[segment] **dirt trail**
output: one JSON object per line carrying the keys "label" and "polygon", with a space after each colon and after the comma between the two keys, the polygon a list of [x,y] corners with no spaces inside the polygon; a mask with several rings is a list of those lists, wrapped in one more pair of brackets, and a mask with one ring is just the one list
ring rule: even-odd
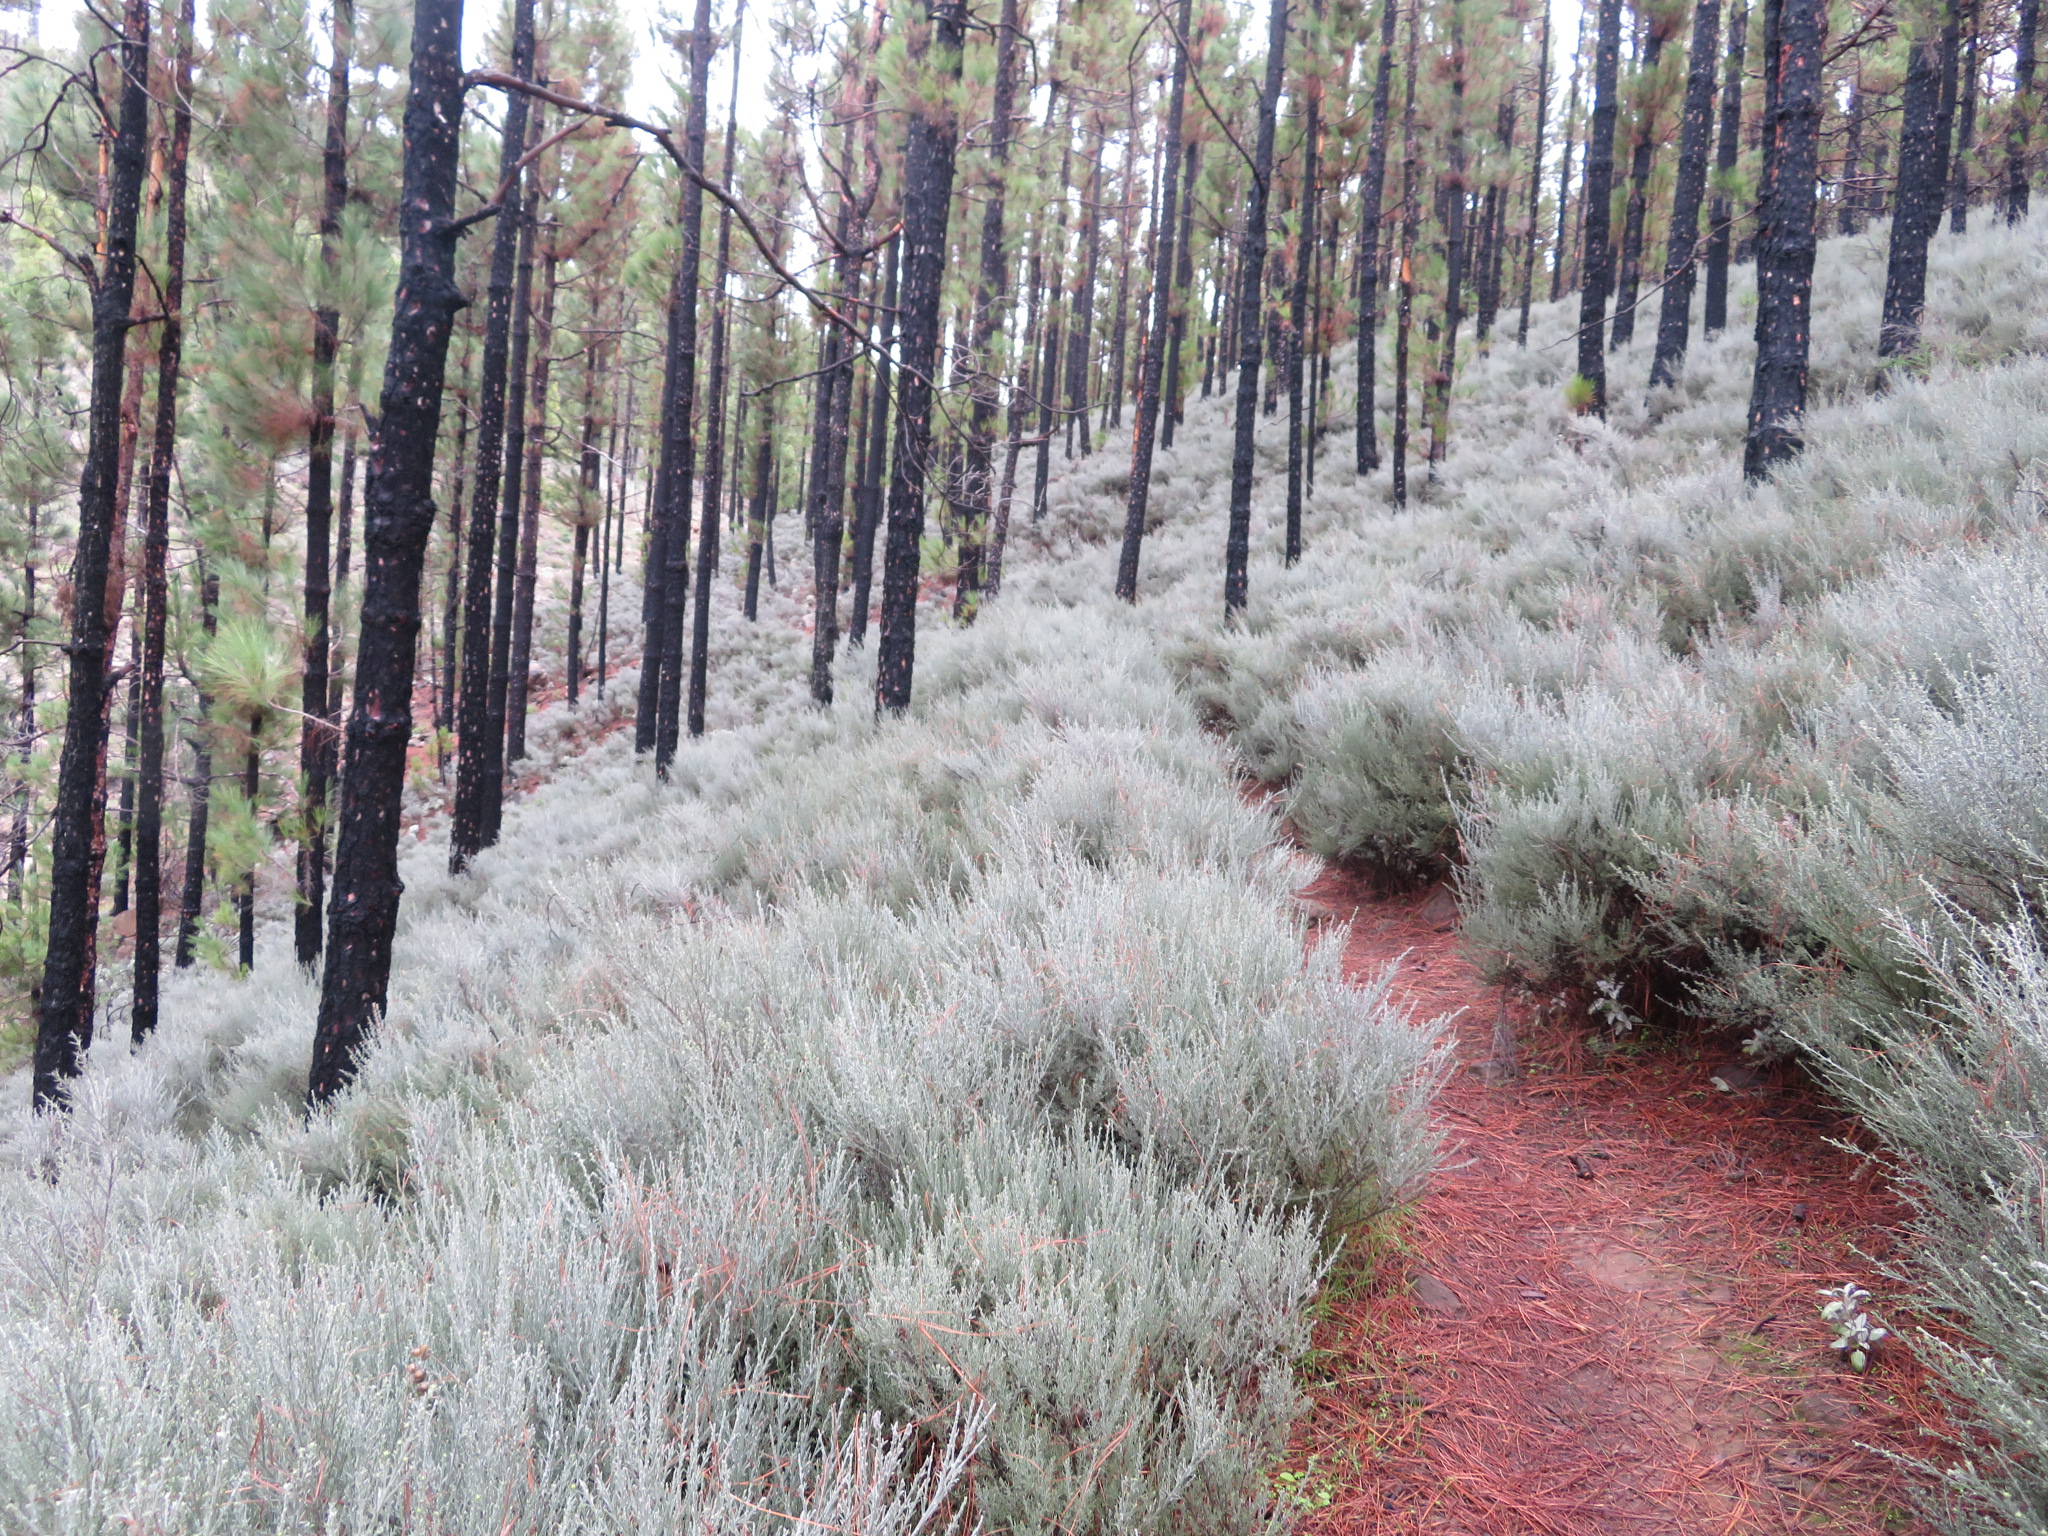
{"label": "dirt trail", "polygon": [[1876,1263],[1892,1252],[1902,1209],[1862,1161],[1828,1144],[1855,1128],[1789,1074],[1750,1072],[1730,1055],[1589,1052],[1584,1021],[1508,1019],[1519,1039],[1520,1075],[1504,1080],[1488,1067],[1503,1000],[1462,954],[1447,894],[1386,900],[1334,870],[1302,893],[1336,922],[1352,921],[1345,968],[1359,978],[1401,959],[1396,996],[1423,1016],[1460,1010],[1458,1068],[1438,1102],[1446,1156],[1427,1194],[1362,1287],[1334,1286],[1307,1375],[1314,1408],[1299,1430],[1280,1486],[1314,1536],[1361,1532],[1552,1533],[1914,1532],[1904,1474],[1868,1446],[1927,1455],[1939,1413],[1922,1373],[1903,1349],[1884,1349],[1864,1378],[1836,1364],[1815,1292],[1854,1277],[1888,1300]]}

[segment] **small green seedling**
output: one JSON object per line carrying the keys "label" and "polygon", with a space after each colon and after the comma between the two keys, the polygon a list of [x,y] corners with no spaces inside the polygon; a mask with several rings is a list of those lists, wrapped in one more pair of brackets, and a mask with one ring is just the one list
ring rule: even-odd
{"label": "small green seedling", "polygon": [[1604,1019],[1613,1035],[1627,1035],[1643,1022],[1621,999],[1621,980],[1612,976],[1599,979],[1595,984],[1596,996],[1587,1008],[1590,1015]]}
{"label": "small green seedling", "polygon": [[1864,1308],[1871,1298],[1869,1293],[1852,1282],[1845,1282],[1840,1287],[1821,1291],[1820,1316],[1838,1332],[1830,1347],[1841,1352],[1852,1370],[1859,1374],[1865,1371],[1878,1344],[1889,1335],[1889,1331],[1876,1325]]}

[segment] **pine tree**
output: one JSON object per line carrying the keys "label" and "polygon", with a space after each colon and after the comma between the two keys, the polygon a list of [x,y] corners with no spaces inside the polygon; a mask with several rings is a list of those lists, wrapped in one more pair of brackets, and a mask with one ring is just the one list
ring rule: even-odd
{"label": "pine tree", "polygon": [[1620,0],[1599,0],[1592,111],[1585,161],[1581,306],[1578,339],[1578,369],[1584,409],[1603,418],[1606,410],[1604,334],[1613,253],[1610,248],[1610,209],[1613,181],[1613,145],[1618,106],[1616,101],[1620,34]]}
{"label": "pine tree", "polygon": [[1689,53],[1673,208],[1667,246],[1656,349],[1650,375],[1651,388],[1677,384],[1688,344],[1691,305],[1697,273],[1698,220],[1707,176],[1707,142],[1712,119],[1718,44],[1718,0],[1696,0],[1694,26]]}
{"label": "pine tree", "polygon": [[92,302],[91,395],[86,456],[79,494],[79,526],[72,574],[73,620],[69,650],[66,724],[54,812],[48,930],[34,1059],[33,1102],[39,1110],[61,1110],[93,1035],[95,1004],[92,977],[98,918],[94,850],[95,798],[104,772],[109,635],[106,608],[96,597],[107,589],[116,514],[120,416],[136,270],[136,240],[149,128],[150,15],[147,0],[127,0],[118,53],[119,93],[100,260],[88,268]]}
{"label": "pine tree", "polygon": [[454,214],[463,90],[460,50],[462,0],[415,0],[401,210],[401,275],[390,333],[365,510],[365,581],[354,696],[341,779],[329,936],[308,1088],[312,1103],[328,1101],[351,1081],[367,1035],[384,1009],[400,891],[397,852],[424,558],[434,516],[433,472],[449,340],[456,311],[465,302],[454,281],[457,228]]}

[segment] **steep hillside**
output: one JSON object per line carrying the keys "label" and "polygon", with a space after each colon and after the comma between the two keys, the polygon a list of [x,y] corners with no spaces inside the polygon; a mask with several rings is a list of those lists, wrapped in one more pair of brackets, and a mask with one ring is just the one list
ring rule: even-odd
{"label": "steep hillside", "polygon": [[26,1418],[0,1445],[0,1498],[82,1529],[124,1522],[234,1530],[433,1521],[451,1529],[761,1528],[762,1511],[887,1533],[970,1512],[992,1530],[1260,1530],[1280,1515],[1268,1476],[1302,1400],[1293,1373],[1334,1238],[1400,1202],[1430,1169],[1442,1030],[1346,983],[1289,898],[1314,872],[1239,793],[1240,768],[1276,785],[1310,850],[1397,877],[1456,876],[1471,950],[1508,983],[1600,1000],[1612,1028],[1713,1026],[1808,1055],[1903,1154],[1924,1195],[1926,1280],[1982,1345],[1940,1357],[2006,1449],[1955,1475],[1959,1528],[2040,1528],[2048,1326],[2042,1191],[2030,1159],[2048,1061],[2048,963],[2025,917],[2041,880],[2042,462],[2048,455],[2048,264],[2039,223],[1937,244],[1928,375],[1870,393],[1881,236],[1825,248],[1809,455],[1768,488],[1744,490],[1735,458],[1747,381],[1743,324],[1696,350],[1685,390],[1644,403],[1647,340],[1618,359],[1611,423],[1569,414],[1564,310],[1541,310],[1526,352],[1498,339],[1461,380],[1447,477],[1402,512],[1350,474],[1345,431],[1325,443],[1302,563],[1283,569],[1274,528],[1281,418],[1265,422],[1249,622],[1220,627],[1226,406],[1193,402],[1180,448],[1161,454],[1137,607],[1109,597],[1124,465],[1107,451],[1062,475],[1043,524],[1018,523],[1004,595],[966,632],[927,612],[911,718],[877,725],[867,655],[848,657],[835,710],[812,712],[793,691],[809,643],[786,614],[753,628],[722,607],[714,732],[683,747],[666,786],[592,723],[631,695],[542,721],[544,781],[510,810],[504,843],[455,880],[431,832],[411,853],[390,1018],[359,1082],[330,1116],[300,1116],[314,993],[276,946],[253,977],[184,979],[142,1053],[98,1046],[69,1121],[31,1121],[12,1082],[1,1215],[0,1356]]}

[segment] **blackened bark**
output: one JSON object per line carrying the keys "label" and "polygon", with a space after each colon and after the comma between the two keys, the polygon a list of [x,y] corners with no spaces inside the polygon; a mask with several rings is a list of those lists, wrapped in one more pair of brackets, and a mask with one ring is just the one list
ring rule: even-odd
{"label": "blackened bark", "polygon": [[682,251],[678,274],[674,369],[673,462],[664,444],[664,520],[660,673],[655,740],[656,773],[665,780],[679,739],[683,701],[684,621],[691,574],[690,547],[697,460],[694,414],[698,349],[698,292],[702,260],[703,172],[707,145],[709,72],[715,41],[711,25],[711,0],[697,0],[689,41],[690,75],[684,146],[684,163],[697,174],[685,179],[680,230]]}
{"label": "blackened bark", "polygon": [[1288,400],[1287,477],[1285,511],[1284,560],[1291,567],[1301,556],[1305,454],[1313,449],[1305,440],[1304,360],[1308,341],[1309,301],[1319,208],[1320,103],[1313,81],[1304,81],[1309,93],[1304,120],[1304,159],[1296,236],[1297,252],[1292,268],[1286,331],[1286,383]]}
{"label": "blackened bark", "polygon": [[[731,264],[731,206],[720,201],[713,293],[712,340],[705,455],[707,470],[697,564],[687,715],[688,732],[694,737],[703,735],[708,684],[709,608],[720,550],[718,521],[723,489],[724,453],[724,414],[726,409],[729,302],[727,287]],[[730,193],[737,143],[737,103],[745,0],[738,0],[732,42],[734,62],[719,185]]]}
{"label": "blackened bark", "polygon": [[1264,83],[1259,102],[1249,201],[1240,254],[1239,289],[1240,338],[1235,412],[1230,509],[1225,551],[1224,604],[1227,619],[1243,609],[1247,604],[1251,498],[1263,339],[1262,312],[1265,284],[1265,261],[1278,103],[1284,84],[1285,53],[1288,34],[1287,0],[1271,0]]}
{"label": "blackened bark", "polygon": [[1175,429],[1184,419],[1182,359],[1187,327],[1188,300],[1193,286],[1192,252],[1194,195],[1199,165],[1199,144],[1190,142],[1185,151],[1179,230],[1176,243],[1176,270],[1161,417],[1161,447],[1172,447]]}
{"label": "blackened bark", "polygon": [[1938,143],[1941,58],[1941,30],[1923,21],[1909,35],[1907,67],[1903,90],[1898,171],[1878,353],[1881,359],[1907,358],[1918,349],[1925,295],[1928,245],[1939,222],[1944,178]]}
{"label": "blackened bark", "polygon": [[177,28],[177,50],[170,91],[172,122],[166,169],[163,299],[165,317],[159,343],[156,415],[145,508],[139,613],[141,652],[138,674],[138,763],[134,853],[135,928],[131,1039],[139,1044],[157,1024],[161,965],[161,858],[164,763],[163,689],[166,628],[169,507],[182,359],[182,333],[194,19],[194,0],[182,0]]}
{"label": "blackened bark", "polygon": [[[453,391],[457,414],[451,496],[447,570],[445,576],[442,623],[442,679],[436,730],[452,734],[456,726],[460,671],[461,576],[465,550],[466,480],[471,412],[468,389],[459,383]],[[468,348],[457,373],[468,374]],[[445,781],[445,762],[440,768]]]}
{"label": "blackened bark", "polygon": [[1190,33],[1191,0],[1180,0],[1173,76],[1169,95],[1159,216],[1155,224],[1157,238],[1152,270],[1152,317],[1140,368],[1132,465],[1127,495],[1126,517],[1115,588],[1116,596],[1135,603],[1153,454],[1157,436],[1166,339],[1169,327],[1175,262],[1176,216],[1188,57],[1184,44]]}
{"label": "blackened bark", "polygon": [[[542,260],[542,300],[533,318],[531,382],[523,444],[522,508],[511,639],[508,653],[505,756],[507,767],[525,757],[534,608],[537,579],[537,551],[547,435],[547,413],[551,376],[554,313],[560,264],[554,247],[555,231],[552,219],[546,230],[547,248]],[[535,240],[543,235],[536,216]]]}
{"label": "blackened bark", "polygon": [[[476,462],[470,504],[463,597],[462,675],[457,713],[459,739],[456,794],[450,830],[450,870],[459,873],[482,847],[490,788],[498,776],[496,740],[489,723],[490,670],[494,610],[495,517],[499,504],[504,464],[509,341],[521,220],[519,161],[525,150],[530,102],[522,92],[507,94],[498,173],[504,201],[494,230],[478,390]],[[520,79],[532,79],[536,48],[532,0],[514,0],[511,73]]]}
{"label": "blackened bark", "polygon": [[336,0],[333,13],[323,164],[323,203],[318,229],[323,280],[330,289],[315,312],[312,349],[313,415],[308,434],[304,595],[305,655],[301,695],[301,838],[297,856],[297,903],[294,928],[297,963],[310,970],[319,960],[324,916],[327,800],[338,757],[338,723],[328,715],[329,604],[331,596],[330,554],[336,357],[340,320],[331,289],[339,277],[341,221],[347,199],[347,127],[353,36],[353,0]]}
{"label": "blackened bark", "polygon": [[604,504],[602,517],[593,516],[601,484],[602,456],[598,441],[596,382],[600,344],[593,338],[586,342],[581,417],[582,422],[578,469],[578,498],[565,655],[566,701],[572,709],[579,703],[583,665],[585,571],[593,523],[599,527],[599,560],[603,561],[609,538],[609,503]]}
{"label": "blackened bark", "polygon": [[1405,507],[1407,499],[1407,460],[1410,406],[1410,349],[1415,291],[1413,255],[1420,208],[1415,194],[1418,178],[1418,152],[1415,105],[1420,23],[1419,12],[1411,14],[1404,81],[1401,229],[1397,271],[1398,284],[1395,357],[1395,395],[1391,439],[1390,490],[1395,507]]}
{"label": "blackened bark", "polygon": [[2037,104],[2034,89],[2039,8],[2039,0],[2020,0],[2015,19],[2013,82],[2008,133],[2005,196],[2005,218],[2014,225],[2027,218],[2030,204],[2030,183],[2029,144],[2032,121]]}
{"label": "blackened bark", "polygon": [[1009,296],[1005,252],[1006,178],[1015,96],[1019,29],[1018,0],[1003,0],[996,33],[996,58],[986,192],[979,253],[979,276],[973,303],[969,420],[965,446],[964,513],[960,534],[960,570],[954,606],[955,618],[971,624],[978,609],[983,580],[983,541],[993,508],[993,440],[999,400],[996,345]]}
{"label": "blackened bark", "polygon": [[1959,59],[1960,83],[1950,175],[1950,225],[1952,233],[1959,235],[1967,233],[1967,216],[1970,193],[1969,154],[1974,144],[1979,72],[1979,44],[1981,29],[1981,0],[1964,0],[1969,7]]}
{"label": "blackened bark", "polygon": [[1867,109],[1861,82],[1861,61],[1850,80],[1844,114],[1847,126],[1842,173],[1838,188],[1838,216],[1837,233],[1848,237],[1860,232],[1863,138]]}
{"label": "blackened bark", "polygon": [[1580,88],[1588,17],[1593,14],[1581,5],[1579,31],[1568,82],[1567,109],[1564,117],[1558,186],[1556,235],[1549,293],[1550,302],[1558,302],[1565,288],[1565,279],[1573,248],[1571,218],[1573,203],[1571,196],[1575,134],[1579,119]]}
{"label": "blackened bark", "polygon": [[1467,159],[1464,128],[1467,59],[1464,45],[1462,0],[1449,0],[1451,56],[1451,106],[1448,150],[1449,168],[1443,190],[1447,192],[1448,216],[1446,223],[1446,285],[1443,312],[1443,347],[1439,365],[1432,380],[1429,463],[1432,480],[1448,452],[1450,394],[1456,369],[1458,336],[1463,313]]}
{"label": "blackened bark", "polygon": [[1066,454],[1072,458],[1075,433],[1079,434],[1081,452],[1085,457],[1093,452],[1090,418],[1090,369],[1094,324],[1094,298],[1100,266],[1101,186],[1104,134],[1098,129],[1095,133],[1096,145],[1083,204],[1082,260],[1076,274],[1070,309],[1072,324],[1068,336],[1066,372]]}
{"label": "blackened bark", "polygon": [[682,337],[682,284],[680,268],[672,277],[668,300],[657,435],[657,452],[650,456],[643,505],[645,532],[642,596],[643,647],[636,706],[635,753],[644,754],[655,748],[659,716],[661,661],[665,642],[667,545],[673,484],[676,475],[681,433],[676,420]]}
{"label": "blackened bark", "polygon": [[136,267],[136,236],[149,130],[148,80],[151,12],[147,0],[127,0],[119,55],[120,113],[111,152],[103,252],[92,282],[92,335],[87,446],[79,494],[78,529],[72,575],[73,619],[68,664],[68,711],[59,769],[52,832],[48,937],[38,1009],[32,1092],[36,1110],[61,1110],[68,1106],[68,1081],[79,1073],[81,1053],[91,1044],[96,1000],[92,984],[99,904],[94,855],[95,800],[104,765],[109,634],[105,602],[116,516],[121,430],[120,412]]}
{"label": "blackened bark", "polygon": [[1524,258],[1521,277],[1517,339],[1517,347],[1526,348],[1537,257],[1537,229],[1539,217],[1545,132],[1549,101],[1549,72],[1551,48],[1551,2],[1545,0],[1542,23],[1536,90],[1532,156],[1530,165],[1529,200],[1524,239]]}
{"label": "blackened bark", "polygon": [[891,354],[895,339],[901,243],[900,236],[889,240],[884,267],[884,281],[879,340],[871,359],[871,392],[865,474],[855,496],[855,522],[852,543],[851,601],[847,635],[848,647],[864,645],[870,616],[875,537],[880,524],[887,473],[887,449],[891,410]]}
{"label": "blackened bark", "polygon": [[910,703],[914,665],[916,604],[924,513],[924,486],[931,440],[930,421],[939,334],[946,248],[958,129],[946,97],[961,74],[964,12],[961,0],[928,0],[925,33],[912,39],[912,57],[934,81],[933,98],[911,107],[904,163],[901,381],[889,488],[877,682],[877,713],[901,713]]}
{"label": "blackened bark", "polygon": [[1647,193],[1658,129],[1656,89],[1666,22],[1653,12],[1647,23],[1647,37],[1639,72],[1642,92],[1632,151],[1629,192],[1626,206],[1620,265],[1610,346],[1616,350],[1632,339],[1635,307],[1639,290],[1647,213]]}
{"label": "blackened bark", "polygon": [[[770,488],[776,394],[771,391],[763,400],[754,452],[754,476],[749,508],[747,538],[748,559],[744,600],[744,615],[749,622],[758,621],[758,599]],[[856,620],[863,616],[857,606],[855,613]]]}
{"label": "blackened bark", "polygon": [[371,1028],[384,1009],[399,899],[397,852],[424,558],[434,516],[433,469],[448,346],[454,315],[465,301],[454,282],[456,232],[452,228],[463,92],[460,47],[462,0],[415,0],[410,89],[404,117],[404,183],[400,206],[401,266],[367,491],[364,524],[364,586],[353,700],[340,788],[337,844],[326,961],[308,1090],[312,1103],[329,1100],[350,1081]]}
{"label": "blackened bark", "polygon": [[1587,142],[1583,216],[1582,294],[1578,338],[1578,372],[1586,387],[1585,410],[1604,419],[1607,404],[1604,347],[1606,304],[1613,264],[1610,237],[1620,32],[1620,0],[1600,0],[1594,70],[1594,101]]}
{"label": "blackened bark", "polygon": [[1705,289],[1703,303],[1703,335],[1712,337],[1725,328],[1733,217],[1728,186],[1739,160],[1743,70],[1746,53],[1746,0],[1735,0],[1730,13],[1719,120],[1716,159],[1716,183],[1710,200]]}
{"label": "blackened bark", "polygon": [[1656,347],[1650,374],[1650,388],[1677,384],[1688,345],[1690,308],[1697,277],[1698,220],[1707,176],[1707,146],[1712,116],[1718,46],[1719,0],[1697,0],[1688,66],[1672,217],[1667,248]]}
{"label": "blackened bark", "polygon": [[1811,284],[1816,246],[1816,187],[1822,103],[1821,77],[1826,25],[1825,0],[1783,0],[1777,32],[1779,53],[1778,92],[1766,130],[1773,173],[1769,179],[1772,205],[1763,210],[1764,235],[1757,246],[1758,280],[1757,352],[1744,461],[1745,478],[1755,482],[1804,449],[1799,429],[1805,407],[1811,334]]}
{"label": "blackened bark", "polygon": [[1355,464],[1358,475],[1372,474],[1380,466],[1375,414],[1376,348],[1380,293],[1385,283],[1380,261],[1381,239],[1380,230],[1387,158],[1387,134],[1398,0],[1382,0],[1379,28],[1380,48],[1375,74],[1365,170],[1361,190],[1360,239],[1361,245],[1356,352],[1357,378],[1355,400]]}
{"label": "blackened bark", "polygon": [[[835,326],[826,328],[821,338],[821,371],[817,383],[807,519],[812,538],[813,598],[811,697],[821,707],[833,702],[832,668],[838,637],[838,591],[844,528],[844,487],[856,350],[851,339]],[[857,309],[858,271],[852,257],[842,254],[836,263],[836,300],[843,312]],[[852,245],[855,215],[843,196],[838,216],[838,243],[843,253]]]}
{"label": "blackened bark", "polygon": [[[519,234],[507,370],[505,463],[497,515],[496,552],[485,720],[486,764],[481,834],[484,847],[496,845],[501,829],[506,762],[505,740],[518,576],[522,559],[520,534],[525,478],[527,421],[526,403],[532,311],[533,246],[536,235],[532,206],[536,175],[530,168],[523,174],[527,189],[518,214]],[[541,129],[537,120],[529,129],[529,143],[537,142]]]}

